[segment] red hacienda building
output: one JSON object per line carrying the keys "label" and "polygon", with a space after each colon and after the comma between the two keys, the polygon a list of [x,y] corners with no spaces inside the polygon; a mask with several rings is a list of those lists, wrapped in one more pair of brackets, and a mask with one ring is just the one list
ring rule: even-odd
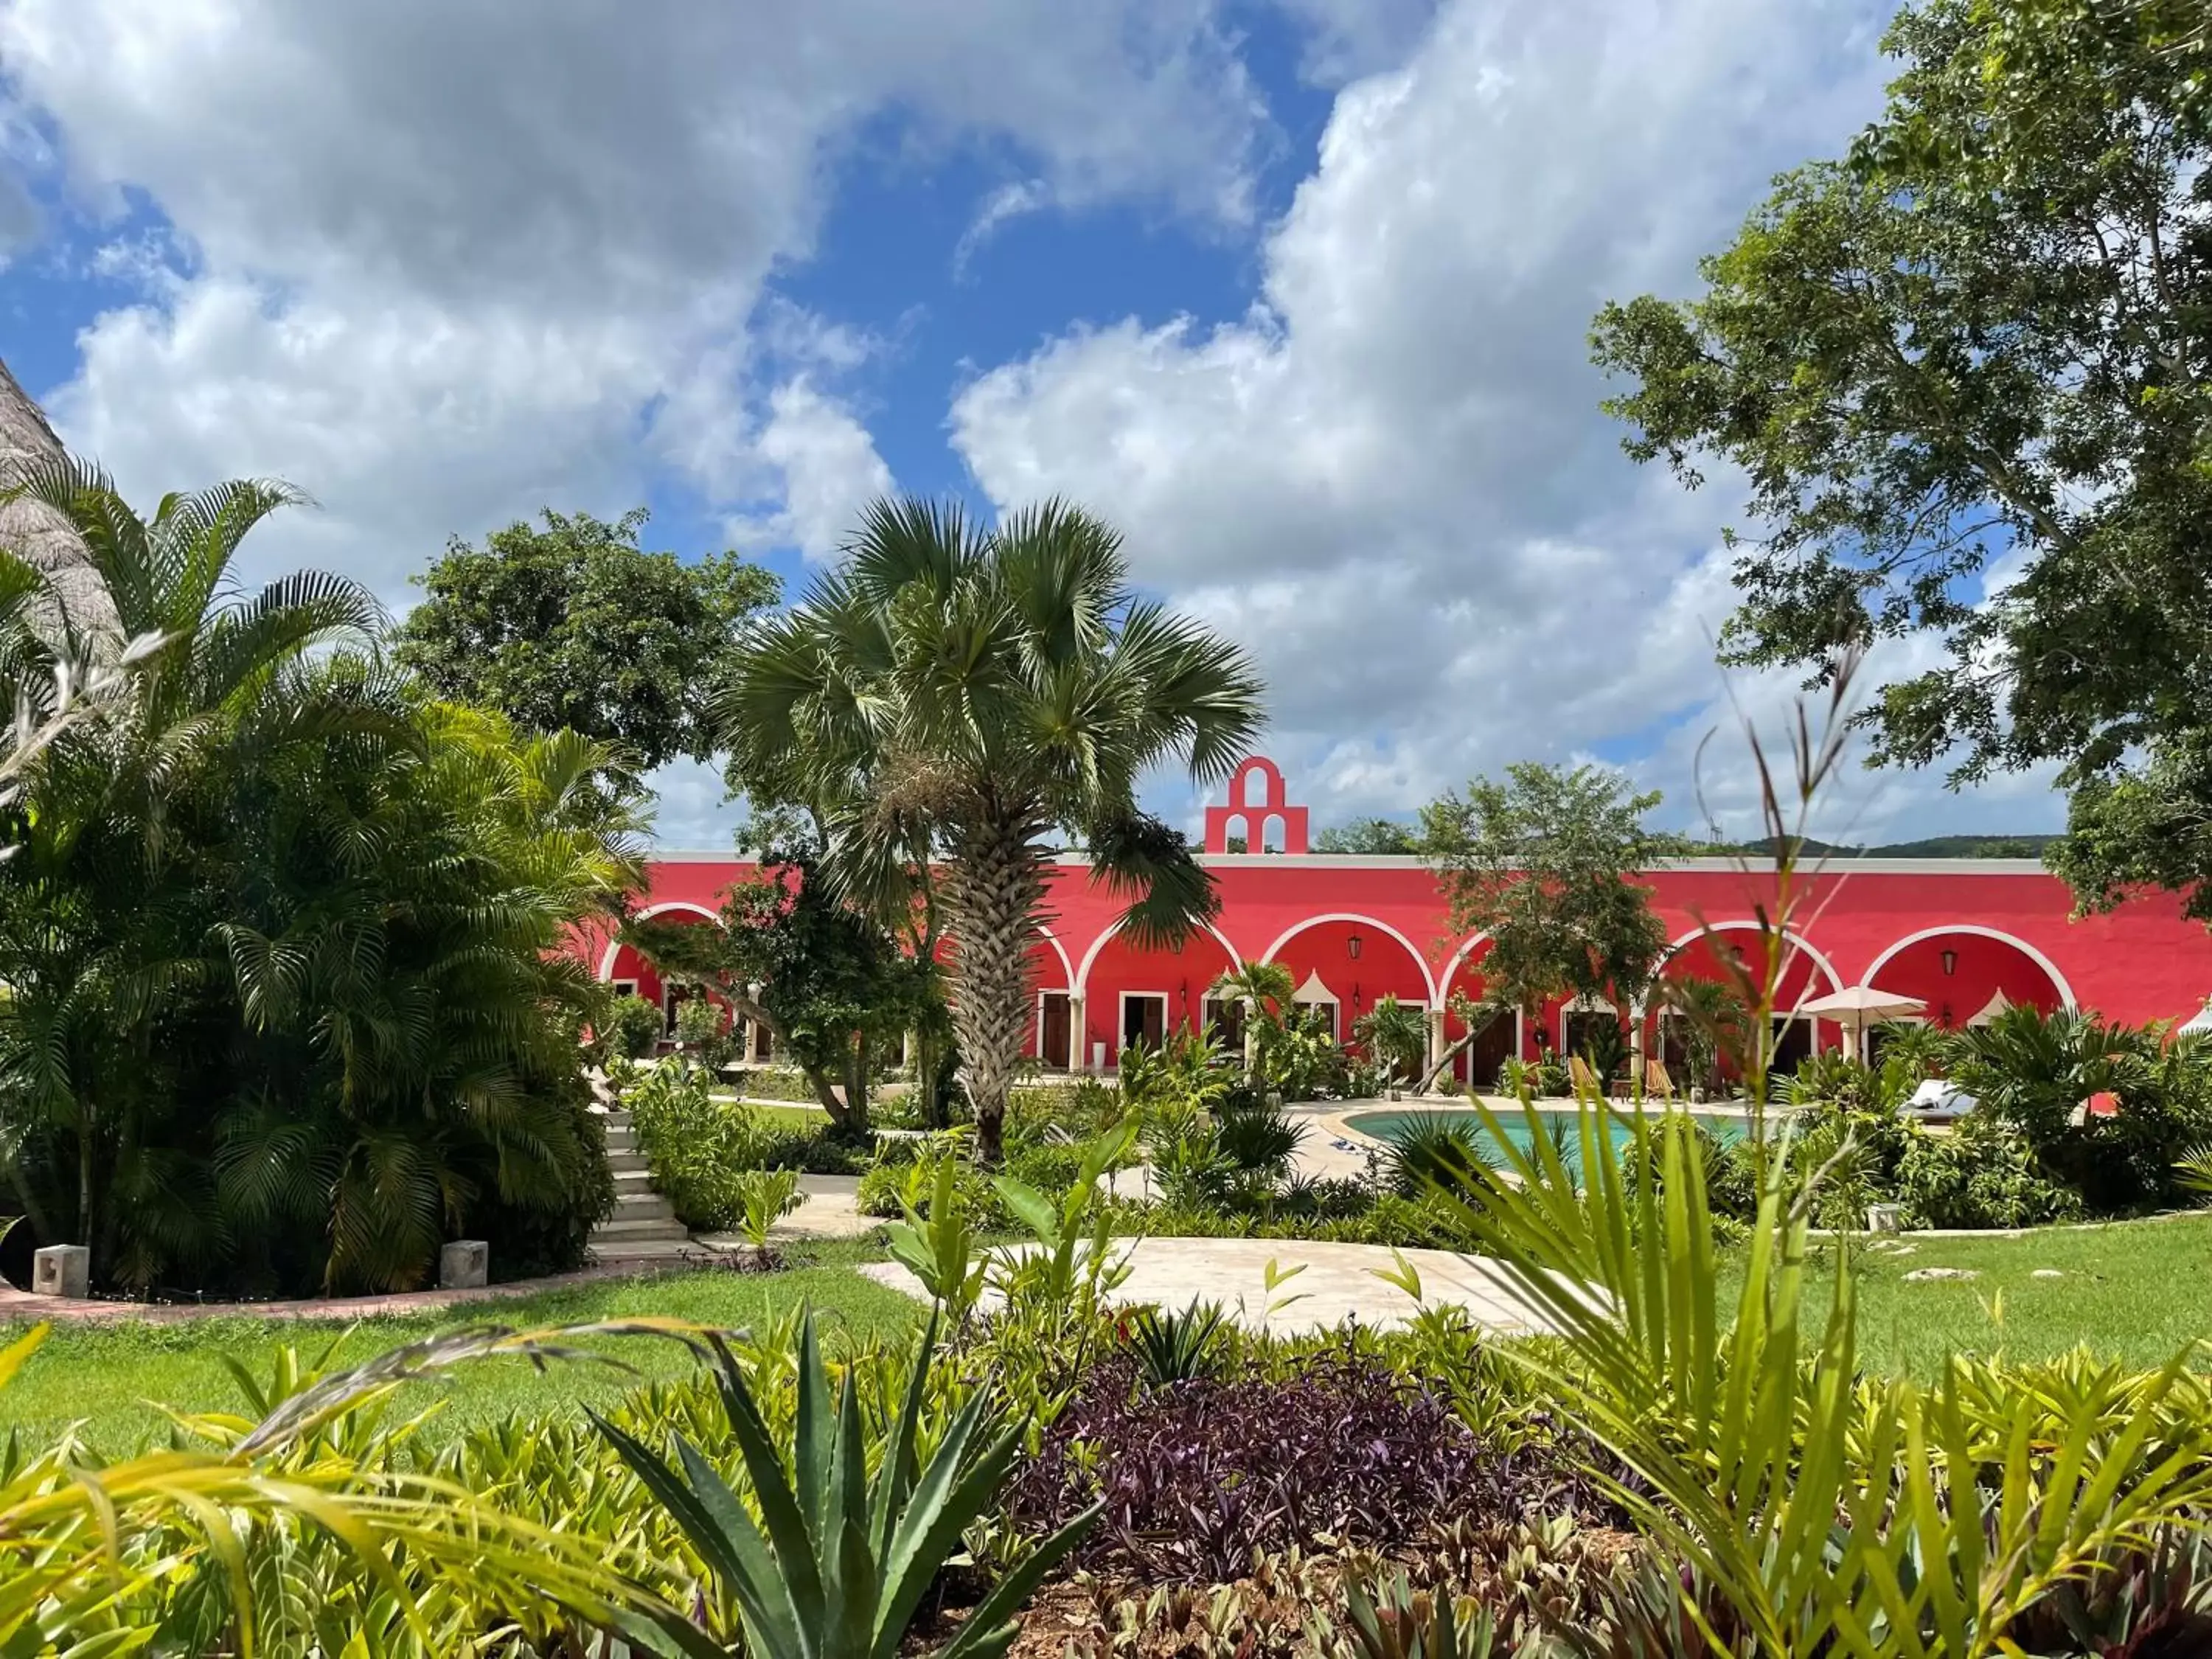
{"label": "red hacienda building", "polygon": [[[1417,858],[1316,854],[1308,851],[1306,809],[1291,805],[1278,767],[1254,757],[1231,781],[1227,803],[1206,810],[1204,858],[1223,900],[1218,923],[1175,951],[1140,951],[1116,935],[1119,904],[1091,881],[1081,858],[1066,856],[1051,890],[1051,920],[1035,944],[1036,1007],[1030,1051],[1048,1067],[1109,1068],[1125,1043],[1155,1042],[1182,1024],[1216,1023],[1232,1036],[1238,1011],[1212,1003],[1207,988],[1238,957],[1282,962],[1292,971],[1302,1002],[1324,1009],[1342,1030],[1385,994],[1429,1010],[1435,1053],[1463,1033],[1449,1010],[1455,992],[1479,996],[1485,941],[1454,933],[1435,876]],[[2189,1019],[2212,994],[2212,939],[2166,894],[2136,898],[2112,914],[2072,920],[2069,890],[2031,860],[1866,860],[1836,862],[1805,884],[1796,907],[1797,951],[1781,989],[1784,1007],[1859,983],[1921,1000],[1929,1018],[1953,1027],[1972,1020],[1994,1001],[2090,1008],[2124,1022]],[[1650,872],[1656,908],[1677,944],[1664,974],[1713,973],[1713,952],[1775,899],[1771,875],[1720,860],[1692,860]],[[749,867],[727,855],[668,852],[649,862],[642,914],[714,916],[725,888]],[[1535,1053],[1536,1030],[1518,1018],[1495,1023],[1455,1066],[1462,1079],[1491,1080],[1508,1054]],[[653,970],[604,932],[579,942],[603,980],[667,1002]],[[1786,1023],[1778,1039],[1780,1060],[1843,1041],[1841,1027],[1802,1018]],[[1544,1012],[1547,1042],[1574,1050],[1576,1019],[1604,1012],[1554,1006]],[[1674,1034],[1644,1013],[1642,1039],[1653,1054],[1674,1050]]]}

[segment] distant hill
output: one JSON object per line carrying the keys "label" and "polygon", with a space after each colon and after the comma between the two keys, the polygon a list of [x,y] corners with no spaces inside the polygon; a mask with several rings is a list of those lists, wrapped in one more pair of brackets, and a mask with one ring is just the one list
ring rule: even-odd
{"label": "distant hill", "polygon": [[[1802,845],[1805,854],[1830,859],[1877,858],[1971,859],[2018,858],[2037,860],[2058,836],[2051,833],[2019,835],[1954,835],[1908,842],[1866,846],[1831,843],[1808,838]],[[1771,856],[1778,849],[1771,840],[1738,845],[1724,850]]]}

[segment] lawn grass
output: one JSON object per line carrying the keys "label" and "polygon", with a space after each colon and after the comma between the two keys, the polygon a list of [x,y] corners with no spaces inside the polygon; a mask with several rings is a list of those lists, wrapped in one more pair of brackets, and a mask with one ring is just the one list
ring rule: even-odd
{"label": "lawn grass", "polygon": [[[185,1412],[239,1408],[239,1392],[221,1359],[227,1353],[258,1374],[265,1374],[276,1350],[289,1344],[311,1362],[336,1343],[335,1363],[349,1364],[441,1331],[489,1323],[525,1328],[650,1314],[737,1328],[805,1300],[834,1328],[864,1333],[915,1324],[920,1310],[909,1298],[856,1274],[853,1266],[880,1254],[863,1243],[826,1243],[807,1248],[790,1270],[764,1276],[709,1270],[592,1282],[517,1298],[362,1322],[356,1324],[225,1316],[164,1323],[58,1325],[16,1378],[0,1392],[0,1432],[16,1428],[35,1446],[70,1424],[83,1423],[92,1443],[108,1455],[125,1454],[164,1437],[167,1422],[149,1401]],[[537,1413],[616,1397],[641,1378],[590,1362],[560,1364],[541,1372],[521,1360],[491,1360],[461,1366],[436,1381],[407,1385],[398,1403],[415,1411],[441,1401],[444,1407],[426,1434],[434,1441],[517,1411]],[[680,1345],[640,1338],[590,1343],[648,1376],[680,1375],[694,1363]],[[21,1326],[0,1329],[0,1344],[22,1334]]]}
{"label": "lawn grass", "polygon": [[[2185,1347],[2212,1336],[2212,1213],[2084,1228],[2049,1229],[2019,1237],[1905,1238],[1909,1251],[1861,1248],[1854,1258],[1860,1305],[1859,1347],[1862,1366],[1869,1370],[1932,1379],[1950,1353],[1996,1354],[2021,1360],[2045,1360],[2080,1346],[2137,1368],[2156,1367]],[[1816,1305],[1825,1312],[1832,1291],[1834,1252],[1824,1247],[1813,1267]],[[1905,1274],[1929,1267],[1971,1270],[1974,1279],[1906,1282]],[[2200,1348],[2196,1364],[2212,1369],[2212,1350]],[[2037,1269],[2057,1269],[2057,1279],[2035,1279]]]}
{"label": "lawn grass", "polygon": [[[827,1114],[818,1104],[804,1103],[755,1101],[748,1103],[753,1111],[760,1115],[768,1125],[781,1129],[811,1130],[826,1126],[830,1121]],[[732,1090],[717,1089],[710,1091],[711,1098],[727,1103],[735,1103],[739,1097]]]}

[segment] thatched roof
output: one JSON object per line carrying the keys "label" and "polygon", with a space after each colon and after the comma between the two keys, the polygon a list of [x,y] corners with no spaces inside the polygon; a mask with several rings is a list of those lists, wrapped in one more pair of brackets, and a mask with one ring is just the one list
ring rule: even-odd
{"label": "thatched roof", "polygon": [[[71,616],[82,626],[105,621],[112,626],[112,611],[81,540],[63,515],[44,502],[19,500],[0,505],[0,544],[50,575]],[[0,488],[18,482],[27,466],[63,458],[65,449],[34,401],[24,392],[3,362],[0,362]]]}

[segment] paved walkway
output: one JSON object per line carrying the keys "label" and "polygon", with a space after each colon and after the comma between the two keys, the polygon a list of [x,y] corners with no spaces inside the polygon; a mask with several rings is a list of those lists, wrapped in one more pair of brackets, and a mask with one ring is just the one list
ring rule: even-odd
{"label": "paved walkway", "polygon": [[[1179,1309],[1194,1301],[1222,1303],[1247,1328],[1286,1334],[1329,1328],[1353,1319],[1364,1325],[1387,1327],[1406,1324],[1419,1305],[1402,1290],[1376,1277],[1376,1270],[1395,1270],[1394,1254],[1382,1246],[1301,1241],[1175,1237],[1121,1242],[1129,1253],[1131,1274],[1112,1295],[1116,1305],[1154,1305]],[[1463,1307],[1477,1324],[1500,1334],[1527,1334],[1550,1329],[1541,1315],[1524,1303],[1494,1264],[1484,1259],[1436,1250],[1410,1250],[1401,1253],[1419,1275],[1425,1301]],[[921,1299],[924,1291],[911,1273],[895,1262],[865,1265],[860,1273]],[[1281,1273],[1303,1266],[1297,1277],[1279,1283],[1271,1298],[1265,1279],[1271,1259]]]}
{"label": "paved walkway", "polygon": [[439,1310],[474,1303],[499,1301],[606,1280],[641,1277],[639,1267],[591,1267],[576,1273],[519,1280],[465,1290],[434,1290],[380,1296],[239,1303],[153,1304],[125,1300],[72,1299],[35,1295],[0,1283],[0,1323],[61,1322],[175,1323],[216,1316],[287,1321],[360,1321]]}

